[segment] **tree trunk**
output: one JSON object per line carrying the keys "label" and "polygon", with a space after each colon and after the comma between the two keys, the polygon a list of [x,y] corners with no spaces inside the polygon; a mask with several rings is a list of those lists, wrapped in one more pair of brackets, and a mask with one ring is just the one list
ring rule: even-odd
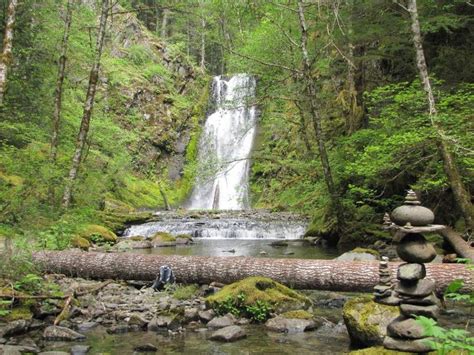
{"label": "tree trunk", "polygon": [[93,65],[91,69],[86,99],[84,106],[83,115],[79,132],[76,142],[76,146],[72,161],[71,167],[66,184],[62,202],[64,208],[68,208],[70,204],[72,195],[72,189],[76,179],[88,133],[89,129],[90,121],[93,108],[99,73],[101,57],[106,29],[107,18],[109,9],[108,6],[109,0],[103,0],[99,28],[96,45],[96,56]]}
{"label": "tree trunk", "polygon": [[460,235],[451,228],[446,228],[439,232],[444,238],[444,239],[448,241],[455,251],[460,257],[470,259],[474,264],[474,248],[471,247],[468,242],[464,241]]}
{"label": "tree trunk", "polygon": [[56,161],[57,153],[57,149],[59,138],[59,130],[61,113],[62,99],[62,89],[65,75],[66,59],[67,61],[66,55],[68,46],[68,42],[72,18],[73,0],[68,0],[66,12],[64,31],[60,52],[58,68],[58,73],[55,92],[52,132],[51,141],[50,158],[53,163]]}
{"label": "tree trunk", "polygon": [[300,118],[300,125],[299,127],[300,135],[305,145],[306,150],[308,155],[312,155],[312,150],[310,142],[308,138],[307,131],[307,126],[304,112],[303,108],[300,103],[296,100],[293,102],[298,109]]}
{"label": "tree trunk", "polygon": [[[303,58],[303,74],[308,98],[310,106],[310,111],[315,132],[317,144],[325,181],[331,200],[332,206],[337,218],[337,228],[340,229],[344,224],[344,220],[339,195],[336,189],[332,175],[330,164],[325,145],[325,140],[323,135],[321,119],[316,100],[316,88],[311,73],[311,64],[307,48],[307,28],[302,1],[298,1],[298,14],[301,33],[301,42],[300,46]],[[335,243],[338,241],[334,239],[330,241]]]}
{"label": "tree trunk", "polygon": [[447,176],[456,201],[461,211],[466,223],[467,228],[471,230],[474,228],[474,210],[470,200],[470,194],[466,189],[462,181],[453,156],[449,148],[449,144],[443,129],[436,119],[437,113],[436,105],[431,84],[429,77],[428,70],[424,53],[417,8],[416,0],[409,0],[408,4],[408,8],[411,18],[411,27],[414,45],[416,52],[416,60],[419,73],[424,89],[426,93],[429,106],[429,114],[432,125],[438,136],[438,148],[443,161],[444,169]]}
{"label": "tree trunk", "polygon": [[168,24],[170,12],[170,10],[165,8],[166,9],[163,9],[161,28],[161,37],[162,39],[166,39],[167,38]]}
{"label": "tree trunk", "polygon": [[[340,291],[363,291],[370,292],[379,281],[379,262],[348,262],[328,260],[304,259],[274,259],[243,257],[224,257],[147,255],[126,253],[105,253],[62,251],[43,251],[33,253],[33,262],[39,265],[44,271],[95,279],[154,280],[159,272],[160,265],[168,265],[172,268],[178,282],[187,283],[209,283],[214,281],[228,284],[250,276],[261,276],[268,277],[294,288]],[[436,281],[438,291],[444,290],[453,279],[464,279],[464,291],[470,291],[474,289],[474,280],[473,273],[464,264],[426,264],[427,277]],[[389,267],[393,278],[396,278],[398,263],[390,263]]]}
{"label": "tree trunk", "polygon": [[2,106],[6,89],[8,69],[12,60],[13,31],[15,20],[15,14],[18,3],[18,0],[10,0],[8,4],[6,16],[6,25],[4,30],[3,45],[2,53],[0,59],[0,106]]}
{"label": "tree trunk", "polygon": [[205,34],[206,22],[203,16],[201,19],[201,51],[200,66],[202,70],[205,70],[206,66],[205,65]]}

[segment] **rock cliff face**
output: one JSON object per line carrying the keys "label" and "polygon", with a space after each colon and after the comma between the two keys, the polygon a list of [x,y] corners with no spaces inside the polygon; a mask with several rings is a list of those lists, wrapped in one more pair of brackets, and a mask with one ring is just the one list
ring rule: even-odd
{"label": "rock cliff face", "polygon": [[110,22],[110,36],[106,55],[104,59],[102,85],[108,96],[120,102],[110,102],[110,109],[116,113],[119,120],[127,116],[134,116],[135,122],[122,122],[124,129],[140,129],[140,140],[132,148],[135,158],[135,169],[149,172],[152,168],[159,174],[167,168],[167,177],[175,182],[183,176],[186,149],[194,132],[199,128],[200,119],[204,118],[205,99],[199,102],[199,98],[206,95],[207,85],[203,74],[196,71],[192,62],[175,47],[169,46],[149,31],[145,27],[136,17],[134,13],[128,13],[118,5],[112,10],[117,13]]}

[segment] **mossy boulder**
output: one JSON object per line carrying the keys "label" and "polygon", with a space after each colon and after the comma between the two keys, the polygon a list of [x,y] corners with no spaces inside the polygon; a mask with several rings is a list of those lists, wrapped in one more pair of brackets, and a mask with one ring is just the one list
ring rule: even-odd
{"label": "mossy boulder", "polygon": [[33,318],[33,314],[29,306],[23,305],[22,305],[12,309],[9,313],[5,315],[4,320],[8,322],[10,322],[18,320],[30,320]]}
{"label": "mossy boulder", "polygon": [[291,319],[310,319],[314,318],[313,314],[305,310],[295,310],[291,311],[288,311],[281,314],[280,315],[281,317]]}
{"label": "mossy boulder", "polygon": [[169,233],[165,232],[157,232],[151,237],[151,241],[152,247],[163,247],[176,246],[177,244],[176,237],[175,237]]}
{"label": "mossy boulder", "polygon": [[91,246],[91,244],[89,240],[80,236],[74,236],[71,240],[71,246],[75,248],[79,248],[84,250],[88,250]]}
{"label": "mossy boulder", "polygon": [[311,302],[309,298],[269,278],[261,277],[249,277],[234,283],[224,286],[220,291],[213,295],[207,297],[206,302],[208,306],[218,310],[230,300],[239,300],[240,306],[244,307],[254,305],[258,302],[269,304],[276,313],[281,313],[293,310],[297,310],[306,309],[311,306]]}
{"label": "mossy boulder", "polygon": [[86,225],[82,228],[78,234],[78,236],[86,239],[91,242],[98,243],[117,243],[117,238],[116,234],[109,229],[103,226],[99,225],[89,224],[91,225]]}
{"label": "mossy boulder", "polygon": [[352,355],[401,355],[412,354],[410,353],[397,351],[386,349],[382,346],[374,346],[376,347],[371,347],[363,349],[352,351],[349,353]]}
{"label": "mossy boulder", "polygon": [[371,346],[382,345],[387,329],[388,324],[395,318],[400,315],[399,307],[384,305],[374,302],[371,297],[357,297],[346,302],[343,308],[343,317],[349,334],[351,339],[351,343],[356,346]]}

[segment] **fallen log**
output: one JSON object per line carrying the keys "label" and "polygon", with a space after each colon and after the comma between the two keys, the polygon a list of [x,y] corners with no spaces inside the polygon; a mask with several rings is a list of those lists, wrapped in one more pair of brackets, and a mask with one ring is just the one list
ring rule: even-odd
{"label": "fallen log", "polygon": [[448,227],[439,232],[443,236],[445,240],[449,242],[458,256],[471,260],[471,262],[474,262],[474,248],[471,247],[468,242],[463,239],[460,234],[455,231],[451,228]]}
{"label": "fallen log", "polygon": [[[225,283],[231,283],[249,276],[265,276],[294,288],[340,291],[371,291],[378,281],[379,277],[378,270],[379,262],[349,262],[330,260],[300,259],[275,259],[244,257],[225,257],[145,255],[128,253],[103,253],[68,251],[43,251],[32,253],[33,260],[43,271],[95,279],[114,279],[154,281],[161,265],[167,265],[171,266],[178,282],[187,283],[209,283],[215,281]],[[464,283],[463,290],[469,292],[474,290],[474,273],[462,264],[426,264],[427,277],[437,281],[437,292],[442,292],[453,279],[462,279]],[[389,267],[394,279],[399,263],[389,263]]]}

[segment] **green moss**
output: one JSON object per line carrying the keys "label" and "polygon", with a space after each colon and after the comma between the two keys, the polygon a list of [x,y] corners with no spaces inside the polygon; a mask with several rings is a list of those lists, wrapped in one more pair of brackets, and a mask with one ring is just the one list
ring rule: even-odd
{"label": "green moss", "polygon": [[0,170],[0,180],[4,182],[9,185],[17,187],[23,185],[24,180],[22,177],[15,175],[7,175],[3,173]]}
{"label": "green moss", "polygon": [[114,231],[120,231],[125,229],[128,224],[144,223],[151,218],[153,214],[150,212],[138,212],[124,213],[110,212],[106,211],[99,214],[102,223],[108,228]]}
{"label": "green moss", "polygon": [[396,351],[392,350],[386,349],[382,346],[375,346],[377,347],[372,347],[354,351],[351,351],[350,354],[355,355],[397,355],[412,354],[412,353]]}
{"label": "green moss", "polygon": [[130,240],[135,241],[144,241],[146,238],[142,236],[133,236],[129,238]]}
{"label": "green moss", "polygon": [[177,287],[174,292],[173,295],[174,298],[180,300],[186,300],[191,298],[196,294],[199,289],[199,286],[195,284],[190,284],[192,285],[182,285]]}
{"label": "green moss", "polygon": [[386,327],[393,319],[400,315],[399,307],[380,304],[373,301],[372,297],[368,296],[363,296],[351,299],[344,304],[343,311],[343,317],[353,343],[357,345],[364,345],[368,346],[381,344],[383,338],[386,334]]}
{"label": "green moss", "polygon": [[380,253],[377,251],[372,249],[366,248],[362,248],[358,247],[350,251],[353,253],[364,253],[373,255],[377,257],[380,257]]}
{"label": "green moss", "polygon": [[84,250],[88,250],[91,245],[90,241],[80,236],[74,236],[71,240],[71,246],[77,248],[83,249]]}
{"label": "green moss", "polygon": [[115,243],[117,241],[117,237],[116,234],[107,228],[103,226],[91,224],[87,225],[86,225],[80,230],[79,235],[80,236],[90,241],[93,239],[99,238],[106,242],[111,242]]}
{"label": "green moss", "polygon": [[22,319],[28,320],[32,319],[33,315],[31,311],[29,306],[23,306],[13,308],[10,313],[5,316],[4,319],[8,322],[9,322]]}
{"label": "green moss", "polygon": [[176,241],[176,237],[175,237],[169,233],[165,232],[157,232],[152,236],[152,240],[154,241],[165,242],[174,242]]}
{"label": "green moss", "polygon": [[188,234],[180,234],[176,236],[176,239],[178,239],[178,238],[191,240],[192,238],[192,236]]}
{"label": "green moss", "polygon": [[237,299],[240,295],[244,295],[244,300],[243,305],[249,306],[257,303],[257,301],[261,302],[265,302],[273,306],[275,310],[281,312],[309,307],[312,303],[306,296],[302,295],[291,289],[269,278],[256,276],[246,278],[240,281],[227,285],[214,295],[207,297],[206,301],[208,305],[214,308],[218,308],[219,304],[225,303],[230,299]]}
{"label": "green moss", "polygon": [[279,315],[285,318],[292,319],[312,319],[313,317],[313,315],[307,311],[305,310],[293,310],[295,311],[291,311],[285,312]]}

